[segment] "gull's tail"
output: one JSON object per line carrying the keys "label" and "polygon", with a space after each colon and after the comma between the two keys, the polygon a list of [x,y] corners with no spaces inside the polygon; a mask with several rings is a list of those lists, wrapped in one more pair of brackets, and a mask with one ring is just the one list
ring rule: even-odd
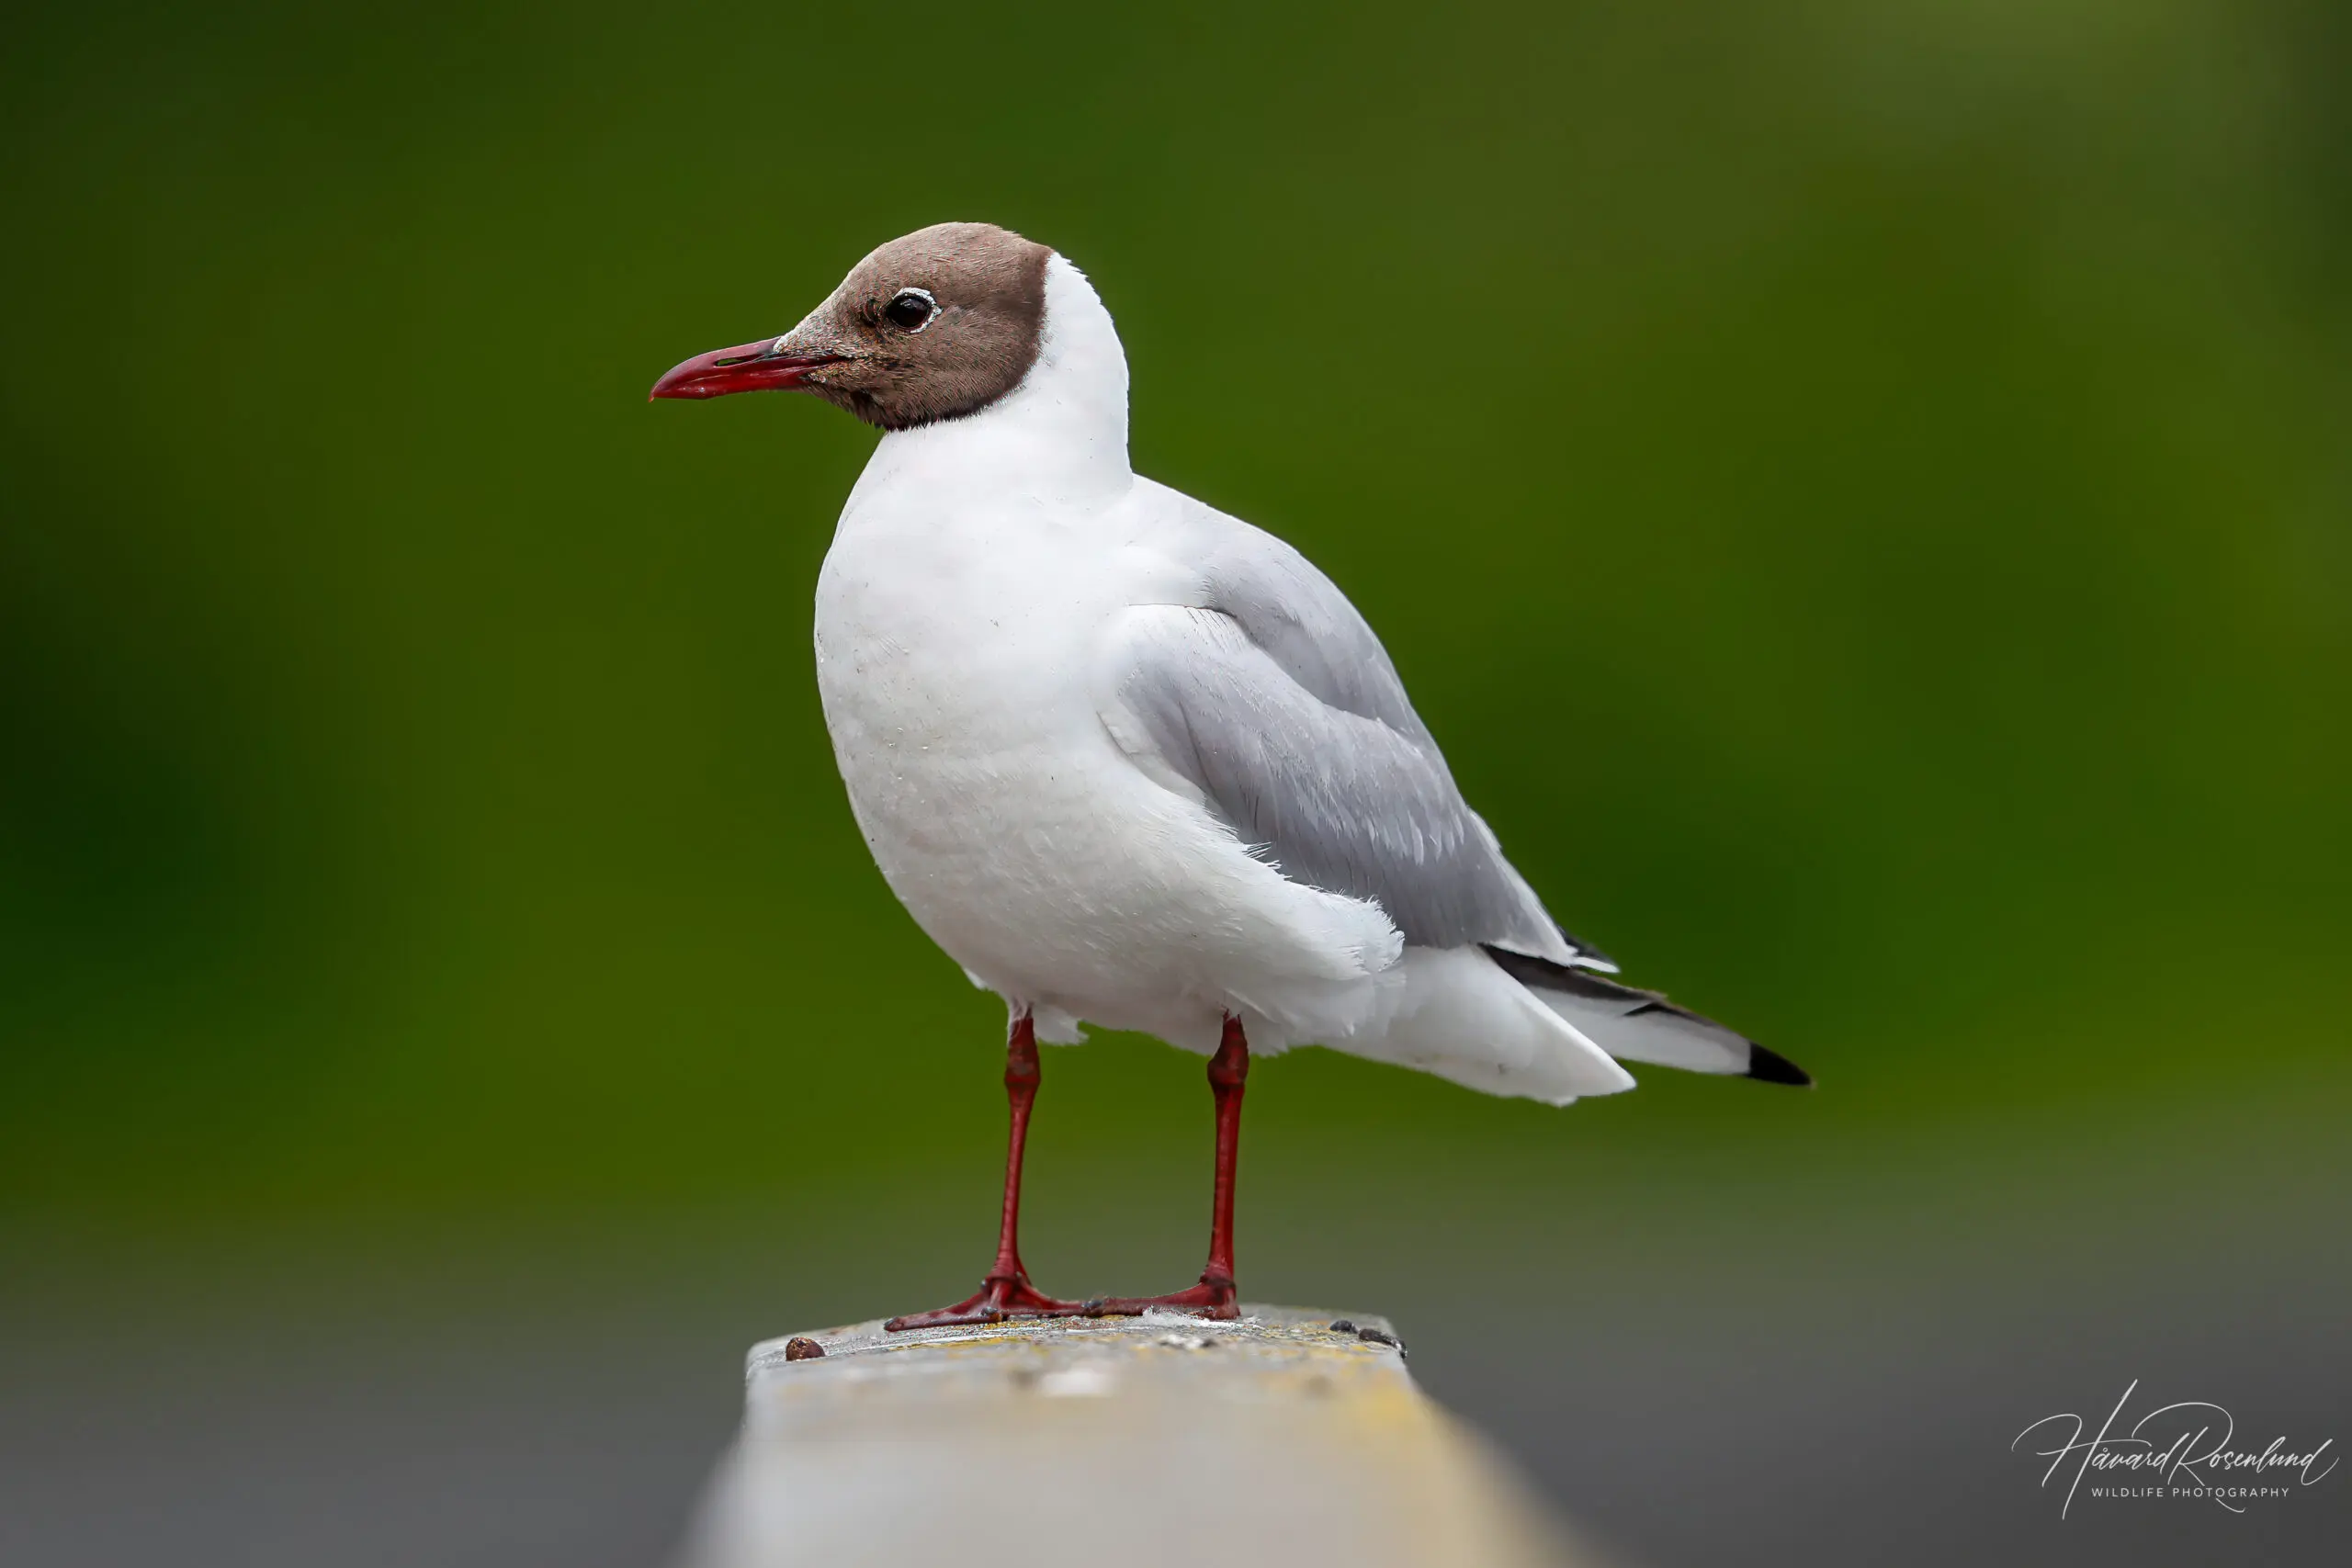
{"label": "gull's tail", "polygon": [[1712,1074],[1742,1076],[1773,1083],[1810,1086],[1813,1078],[1792,1062],[1711,1020],[1676,1005],[1662,995],[1620,984],[1581,966],[1572,966],[1490,946],[1486,951],[1500,967],[1570,1026],[1612,1057]]}

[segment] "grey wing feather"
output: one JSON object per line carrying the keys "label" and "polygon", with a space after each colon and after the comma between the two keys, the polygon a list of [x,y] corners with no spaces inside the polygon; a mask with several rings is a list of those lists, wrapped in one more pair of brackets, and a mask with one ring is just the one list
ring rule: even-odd
{"label": "grey wing feather", "polygon": [[1705,1073],[1735,1074],[1774,1083],[1810,1086],[1813,1078],[1792,1062],[1711,1019],[1673,1003],[1667,996],[1600,977],[1577,967],[1554,963],[1495,947],[1488,950],[1495,961],[1555,1012],[1612,1056]]}
{"label": "grey wing feather", "polygon": [[1336,585],[1295,549],[1255,529],[1211,556],[1203,570],[1209,606],[1231,617],[1285,675],[1323,703],[1343,712],[1378,721],[1425,749],[1444,771],[1436,746],[1410,705],[1401,680],[1375,634]]}
{"label": "grey wing feather", "polygon": [[1293,548],[1257,530],[1190,502],[1200,601],[1136,612],[1120,698],[1160,762],[1191,784],[1237,834],[1296,882],[1378,902],[1411,944],[1442,948],[1480,943],[1499,966],[1605,1051],[1628,1059],[1799,1085],[1812,1079],[1789,1060],[1665,998],[1591,975],[1617,965],[1557,926],[1464,799],[1375,635],[1336,587]]}
{"label": "grey wing feather", "polygon": [[1441,948],[1487,942],[1522,948],[1565,962],[1595,962],[1559,931],[1526,884],[1503,858],[1494,835],[1464,801],[1376,637],[1335,586],[1295,551],[1269,536],[1243,529],[1203,563],[1206,605],[1161,608],[1138,622],[1121,696],[1169,768],[1192,784],[1238,836],[1296,882],[1378,902],[1410,943]]}

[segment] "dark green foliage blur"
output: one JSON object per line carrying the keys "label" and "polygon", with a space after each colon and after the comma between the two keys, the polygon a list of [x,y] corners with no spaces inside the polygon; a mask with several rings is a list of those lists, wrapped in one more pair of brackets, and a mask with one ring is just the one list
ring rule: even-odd
{"label": "dark green foliage blur", "polygon": [[[2340,6],[2206,3],[1232,6],[435,6],[393,7],[54,6],[16,23],[0,68],[6,340],[0,380],[0,1216],[98,1228],[463,1211],[752,1202],[911,1180],[987,1224],[999,1136],[999,1010],[921,937],[873,872],[845,808],[813,695],[808,637],[814,572],[873,434],[810,400],[646,404],[651,379],[687,355],[786,329],[874,243],[940,219],[992,219],[1062,249],[1096,279],[1130,350],[1137,468],[1295,540],[1378,626],[1468,792],[1559,915],[1653,983],[1751,1032],[1817,1074],[1811,1096],[1645,1070],[1641,1093],[1560,1112],[1310,1051],[1252,1078],[1252,1209],[1272,1228],[1348,1172],[1553,1212],[1688,1172],[1770,1183],[1827,1221],[1872,1201],[1869,1175],[2163,1145],[2184,1181],[2335,1183],[2352,1063],[2352,120]],[[1208,1133],[1197,1059],[1122,1038],[1048,1058],[1035,1166],[1046,1201],[1134,1174],[1170,1184],[1168,1285],[1190,1258]]]}

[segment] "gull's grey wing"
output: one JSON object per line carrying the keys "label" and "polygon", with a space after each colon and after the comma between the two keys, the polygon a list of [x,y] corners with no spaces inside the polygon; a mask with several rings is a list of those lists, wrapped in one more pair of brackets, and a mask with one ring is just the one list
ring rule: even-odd
{"label": "gull's grey wing", "polygon": [[1377,721],[1428,753],[1444,773],[1436,746],[1412,707],[1391,660],[1367,622],[1334,584],[1297,550],[1252,527],[1225,538],[1202,565],[1205,606],[1228,615],[1281,671],[1322,703],[1347,714]]}
{"label": "gull's grey wing", "polygon": [[1201,604],[1139,607],[1127,615],[1119,700],[1163,765],[1193,786],[1238,837],[1296,882],[1378,902],[1410,943],[1437,948],[1487,942],[1568,963],[1608,964],[1559,930],[1501,852],[1493,833],[1464,801],[1375,635],[1336,587],[1293,548],[1249,526],[1212,514],[1222,527],[1197,558]]}

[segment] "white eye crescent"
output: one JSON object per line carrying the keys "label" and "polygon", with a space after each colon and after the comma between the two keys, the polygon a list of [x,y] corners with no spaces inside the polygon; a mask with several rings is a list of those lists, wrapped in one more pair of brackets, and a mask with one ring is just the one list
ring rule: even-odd
{"label": "white eye crescent", "polygon": [[882,315],[894,325],[910,333],[920,333],[937,316],[938,307],[935,299],[928,290],[919,288],[908,288],[900,289],[884,309]]}

